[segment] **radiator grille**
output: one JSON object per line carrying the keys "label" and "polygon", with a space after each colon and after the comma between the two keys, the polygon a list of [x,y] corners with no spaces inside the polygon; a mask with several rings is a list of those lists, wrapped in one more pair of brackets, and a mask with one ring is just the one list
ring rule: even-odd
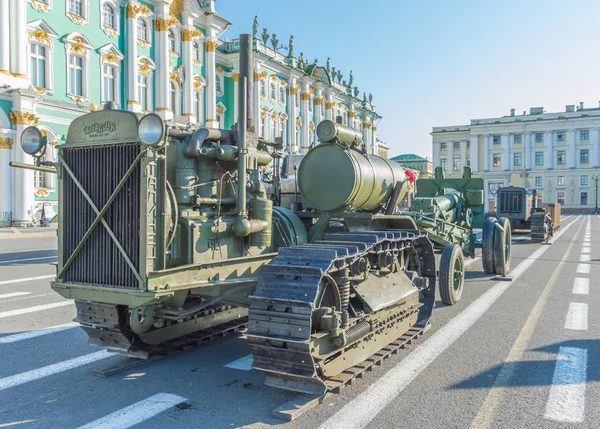
{"label": "radiator grille", "polygon": [[505,191],[500,193],[500,209],[499,211],[503,214],[521,214],[523,210],[523,206],[524,196],[522,192],[514,191]]}
{"label": "radiator grille", "polygon": [[[140,151],[139,143],[112,146],[66,149],[62,153],[67,164],[100,212]],[[99,223],[64,274],[64,281],[101,286],[125,288],[138,288],[139,284],[136,277],[103,225]],[[139,270],[140,188],[140,168],[139,163],[119,193],[104,217],[137,270]],[[64,263],[68,260],[97,215],[69,175],[65,172],[63,182],[63,241]]]}

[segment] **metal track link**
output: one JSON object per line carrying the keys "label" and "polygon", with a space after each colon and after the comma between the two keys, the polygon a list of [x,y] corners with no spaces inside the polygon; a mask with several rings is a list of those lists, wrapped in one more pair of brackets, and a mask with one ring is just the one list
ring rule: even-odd
{"label": "metal track link", "polygon": [[[251,299],[247,337],[253,356],[253,368],[266,372],[268,385],[306,393],[319,395],[338,387],[362,372],[359,367],[347,369],[332,377],[327,377],[324,369],[328,362],[320,360],[313,352],[312,324],[313,310],[317,309],[321,282],[328,276],[345,269],[354,262],[380,250],[428,249],[419,254],[420,264],[427,266],[422,274],[435,288],[435,265],[432,246],[424,232],[412,231],[397,231],[324,234],[322,241],[307,245],[280,249],[280,254],[261,270],[256,290]],[[407,317],[419,315],[419,323],[423,326],[427,325],[433,306],[433,298],[428,305],[418,305],[410,310],[397,308],[399,314],[379,330],[386,331]],[[378,346],[371,360],[377,363],[395,348],[388,345],[382,349]],[[416,330],[403,341],[399,339],[401,345],[417,336],[422,329]],[[373,366],[366,360],[360,366],[366,369]],[[362,315],[357,324],[376,313]],[[339,353],[345,353],[344,348],[340,348]],[[365,347],[373,347],[367,342]]]}

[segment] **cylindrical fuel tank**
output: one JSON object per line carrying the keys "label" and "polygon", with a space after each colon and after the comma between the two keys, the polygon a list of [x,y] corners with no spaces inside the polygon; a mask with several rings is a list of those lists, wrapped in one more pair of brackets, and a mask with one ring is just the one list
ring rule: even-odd
{"label": "cylindrical fuel tank", "polygon": [[348,149],[336,143],[322,143],[309,151],[304,157],[298,169],[298,187],[305,200],[314,208],[321,211],[338,211],[348,208],[357,211],[375,211],[384,205],[390,196],[397,181],[404,182],[407,178],[404,169],[395,162],[373,155],[366,155],[354,149]]}

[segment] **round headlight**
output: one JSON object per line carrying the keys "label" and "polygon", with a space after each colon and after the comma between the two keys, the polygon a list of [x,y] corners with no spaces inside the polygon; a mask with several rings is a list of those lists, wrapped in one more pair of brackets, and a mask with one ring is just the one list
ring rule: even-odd
{"label": "round headlight", "polygon": [[527,189],[526,192],[527,195],[531,195],[533,194],[533,190],[531,189]]}
{"label": "round headlight", "polygon": [[164,134],[164,124],[161,118],[155,114],[151,113],[144,116],[140,121],[138,127],[138,136],[140,140],[144,145],[155,146],[159,144],[163,138]]}
{"label": "round headlight", "polygon": [[23,131],[21,137],[21,146],[24,152],[32,156],[37,157],[41,157],[45,151],[45,147],[46,143],[44,138],[38,128],[34,126],[30,126]]}

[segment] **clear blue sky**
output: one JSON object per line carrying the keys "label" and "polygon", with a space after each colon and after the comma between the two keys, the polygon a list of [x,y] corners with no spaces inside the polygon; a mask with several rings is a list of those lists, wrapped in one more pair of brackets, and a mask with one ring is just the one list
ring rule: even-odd
{"label": "clear blue sky", "polygon": [[299,0],[295,1],[239,0],[218,0],[217,12],[234,23],[224,36],[232,38],[243,32],[251,33],[254,15],[259,15],[260,33],[265,26],[286,45],[290,34],[295,35],[295,54],[302,52],[311,63],[316,57],[322,65],[330,56],[333,66],[342,70],[345,80],[352,69],[356,82],[361,92],[373,93],[376,110],[384,117],[378,127],[378,134],[391,148],[390,154],[413,153],[431,157],[431,128],[435,126],[468,124],[470,119],[507,115],[512,107],[521,113],[531,107],[542,106],[548,111],[563,111],[565,105],[585,102],[586,107],[597,107],[600,100],[600,0],[504,0],[500,1],[470,0],[448,1],[362,0]]}

